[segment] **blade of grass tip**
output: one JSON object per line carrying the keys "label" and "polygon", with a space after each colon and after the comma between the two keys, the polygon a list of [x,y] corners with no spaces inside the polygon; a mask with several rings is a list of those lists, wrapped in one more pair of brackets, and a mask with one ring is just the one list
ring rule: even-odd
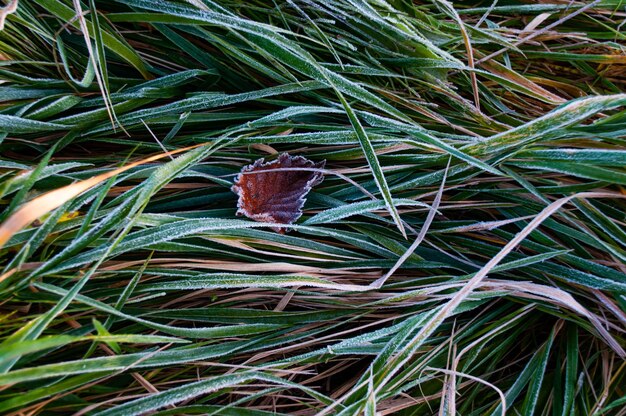
{"label": "blade of grass tip", "polygon": [[474,27],[478,29],[482,24],[487,19],[489,15],[493,10],[496,6],[499,0],[493,0],[492,4],[490,5],[475,25]]}
{"label": "blade of grass tip", "polygon": [[[81,0],[73,0],[73,3],[76,13],[88,52],[90,61],[91,61],[95,72],[95,76],[102,95],[107,113],[114,130],[115,128],[115,123],[122,127],[118,121],[113,109],[113,105],[110,99],[109,93],[104,81],[104,74],[102,68],[100,67],[96,52],[94,52],[90,37],[89,32],[80,1]],[[94,20],[94,33],[100,30],[97,24],[97,20]]]}
{"label": "blade of grass tip", "polygon": [[425,143],[433,146],[468,163],[468,164],[498,176],[505,176],[502,172],[490,165],[462,151],[440,139],[430,135],[423,128],[394,120],[364,111],[359,111],[359,115],[373,127],[381,127],[387,129],[394,129],[409,134],[410,138],[410,142],[416,142],[421,146]]}
{"label": "blade of grass tip", "polygon": [[134,162],[122,167],[88,179],[68,185],[46,193],[32,200],[25,204],[7,219],[0,227],[0,248],[15,234],[43,215],[60,206],[67,201],[105,180],[138,166],[147,163],[155,161],[169,155],[180,153],[195,148],[206,145],[208,143],[203,143],[159,154]]}
{"label": "blade of grass tip", "polygon": [[413,243],[398,260],[388,272],[380,278],[370,284],[373,289],[380,289],[384,283],[410,256],[414,252],[425,237],[430,226],[437,212],[442,196],[447,175],[451,160],[449,157],[448,161],[441,184],[425,221],[416,239]]}
{"label": "blade of grass tip", "polygon": [[[439,368],[426,367],[425,370],[428,371],[440,372],[448,375],[461,377],[469,379],[485,385],[496,391],[500,398],[501,404],[501,415],[504,416],[506,415],[506,398],[504,394],[501,389],[485,380],[475,376],[466,373]],[[451,412],[451,414],[456,414],[454,413]]]}
{"label": "blade of grass tip", "polygon": [[87,212],[83,217],[83,221],[77,233],[78,236],[82,236],[87,233],[89,228],[92,224],[97,212],[115,181],[115,178],[112,177],[102,186],[100,191]]}
{"label": "blade of grass tip", "polygon": [[[543,210],[507,244],[480,270],[426,323],[415,337],[416,338],[428,336],[433,331],[478,287],[489,272],[497,265],[520,243],[545,220],[574,198],[617,198],[626,199],[626,195],[608,192],[583,192],[565,197],[555,201]],[[626,357],[626,353],[617,341],[598,323],[594,321],[593,316],[588,316],[596,329],[600,334],[608,345],[622,358]]]}
{"label": "blade of grass tip", "polygon": [[88,60],[83,77],[81,80],[76,79],[73,74],[70,68],[70,63],[69,63],[63,40],[58,34],[56,37],[56,43],[59,56],[64,69],[66,74],[71,81],[78,86],[85,88],[89,87],[93,81],[95,76],[95,72],[92,61]]}
{"label": "blade of grass tip", "polygon": [[[101,73],[103,89],[103,96],[105,100],[105,106],[107,99],[111,110],[111,114],[122,130],[128,136],[130,135],[119,122],[116,116],[115,109],[110,96],[110,88],[105,49],[102,34],[103,32],[100,27],[98,12],[95,5],[95,0],[90,0],[89,4],[90,12],[92,16],[92,24],[94,40],[96,48],[95,51],[99,63],[97,68],[95,69]],[[86,41],[90,38],[87,36]],[[116,128],[114,124],[112,128]]]}
{"label": "blade of grass tip", "polygon": [[180,115],[178,120],[162,141],[162,143],[166,144],[169,141],[175,137],[178,132],[183,126],[189,116],[190,116],[191,112],[189,110],[188,112],[184,112]]}
{"label": "blade of grass tip", "polygon": [[[153,138],[164,152],[168,152],[164,145],[162,143],[153,132],[143,119],[140,119],[141,123],[145,126],[148,131]],[[170,154],[169,156],[171,160],[174,160],[173,156]]]}
{"label": "blade of grass tip", "polygon": [[8,15],[16,12],[17,10],[19,1],[17,0],[11,0],[7,5],[1,8],[0,9],[0,30],[4,29],[5,22]]}
{"label": "blade of grass tip", "polygon": [[397,209],[393,203],[393,199],[381,166],[376,155],[375,150],[369,139],[365,130],[353,110],[340,91],[339,91],[329,79],[329,83],[335,92],[342,104],[354,129],[369,166],[372,170],[373,176],[386,204],[387,209],[392,217],[395,224],[405,239],[407,238],[406,232]]}
{"label": "blade of grass tip", "polygon": [[465,24],[458,14],[453,5],[446,0],[438,0],[438,3],[441,3],[457,23],[461,33],[466,51],[468,62],[468,67],[472,69],[469,74],[470,76],[476,109],[480,114],[480,101],[479,92],[476,74],[474,70],[474,59],[473,50],[469,36],[465,27]]}

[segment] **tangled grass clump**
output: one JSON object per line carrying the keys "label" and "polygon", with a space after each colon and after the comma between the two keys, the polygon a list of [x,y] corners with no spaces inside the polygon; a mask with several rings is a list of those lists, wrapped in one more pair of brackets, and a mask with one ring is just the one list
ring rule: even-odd
{"label": "tangled grass clump", "polygon": [[[94,415],[173,414],[258,415],[453,415],[626,415],[626,168],[626,8],[622,1],[480,2],[353,0],[222,1],[200,0],[34,0],[17,4],[0,33],[0,413],[13,415],[56,414]],[[325,179],[309,192],[302,216],[285,235],[272,231],[272,225],[236,216],[238,198],[230,189],[241,168],[261,158],[272,160],[285,151],[324,165]]]}

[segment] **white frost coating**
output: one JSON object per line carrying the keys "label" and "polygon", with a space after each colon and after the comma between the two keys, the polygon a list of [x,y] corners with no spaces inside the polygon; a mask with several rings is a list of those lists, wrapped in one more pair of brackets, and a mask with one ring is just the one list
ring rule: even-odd
{"label": "white frost coating", "polygon": [[[375,200],[377,201],[365,201],[348,204],[326,210],[312,217],[303,223],[307,225],[314,224],[335,222],[344,218],[365,213],[372,211],[386,209],[385,201]],[[429,205],[421,202],[407,199],[393,199],[394,205],[397,206],[421,206],[430,209]]]}
{"label": "white frost coating", "polygon": [[337,109],[329,107],[302,105],[304,106],[292,106],[247,123],[248,126],[252,127],[256,127],[264,125],[268,123],[270,124],[274,122],[299,115],[306,114],[331,113],[344,113]]}
{"label": "white frost coating", "polygon": [[158,283],[147,285],[141,290],[146,292],[153,291],[186,290],[215,289],[250,288],[270,288],[274,289],[292,287],[310,287],[336,290],[360,292],[371,290],[369,286],[361,285],[336,283],[311,276],[301,275],[277,275],[269,276],[265,275],[221,274],[209,274],[198,277],[191,277],[169,282]]}
{"label": "white frost coating", "polygon": [[55,130],[66,130],[67,126],[54,123],[38,121],[15,116],[0,114],[0,131],[5,131],[12,134],[17,133],[31,133],[40,131]]}
{"label": "white frost coating", "polygon": [[[160,226],[134,232],[128,235],[126,239],[119,243],[109,255],[113,256],[136,249],[139,247],[146,248],[153,244],[171,241],[175,239],[200,234],[204,232],[213,232],[223,230],[246,229],[250,228],[273,227],[277,224],[237,220],[227,220],[215,218],[201,218],[199,219],[188,219],[171,222]],[[333,230],[320,227],[309,227],[295,224],[290,226],[312,234],[334,238],[383,256],[396,255],[390,250],[344,231],[340,233]],[[107,252],[107,244],[102,245],[90,251],[77,255],[48,271],[48,273],[57,273],[61,271],[88,263],[101,256]]]}

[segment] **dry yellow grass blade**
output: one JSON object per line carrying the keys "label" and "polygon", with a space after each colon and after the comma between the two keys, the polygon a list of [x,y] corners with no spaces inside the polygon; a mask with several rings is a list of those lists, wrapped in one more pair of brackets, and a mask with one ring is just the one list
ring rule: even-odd
{"label": "dry yellow grass blade", "polygon": [[15,234],[30,224],[37,219],[94,186],[110,178],[142,164],[153,162],[164,157],[176,154],[196,148],[207,144],[205,143],[187,147],[151,156],[105,173],[79,182],[74,183],[46,193],[26,203],[6,220],[0,227],[0,248]]}
{"label": "dry yellow grass blade", "polygon": [[564,103],[568,100],[545,89],[537,84],[540,82],[534,82],[528,77],[521,76],[514,71],[510,70],[503,65],[495,61],[487,61],[482,63],[481,62],[482,67],[494,74],[506,79],[532,91],[545,99],[550,101],[550,103],[555,105]]}
{"label": "dry yellow grass blade", "polygon": [[0,30],[4,29],[5,22],[8,15],[16,12],[18,7],[18,0],[11,0],[10,2],[0,9]]}

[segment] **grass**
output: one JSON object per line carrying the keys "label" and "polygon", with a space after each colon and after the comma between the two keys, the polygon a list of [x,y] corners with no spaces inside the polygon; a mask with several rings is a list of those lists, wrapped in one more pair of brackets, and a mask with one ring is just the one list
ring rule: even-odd
{"label": "grass", "polygon": [[[0,414],[64,414],[365,415],[626,415],[626,135],[626,4],[620,0],[584,2],[433,2],[342,0],[245,1],[37,0],[20,2],[0,32],[0,266]],[[285,236],[260,223],[236,217],[236,197],[229,189],[240,168],[262,157],[271,158],[282,151],[327,163],[325,180],[310,193],[303,216]]]}

